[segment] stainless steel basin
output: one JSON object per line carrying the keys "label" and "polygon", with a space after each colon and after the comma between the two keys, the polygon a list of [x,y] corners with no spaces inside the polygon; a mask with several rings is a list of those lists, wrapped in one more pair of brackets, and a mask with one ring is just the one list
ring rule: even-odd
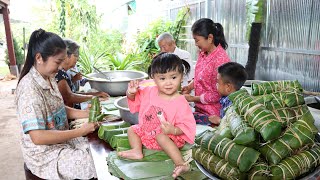
{"label": "stainless steel basin", "polygon": [[[127,86],[131,79],[132,80],[140,80],[145,79],[149,76],[145,73],[140,71],[126,70],[119,70],[117,71],[103,71],[104,75],[100,73],[92,73],[87,75],[88,77],[92,77],[92,79],[88,78],[91,88],[93,88],[99,91],[103,91],[107,93],[111,96],[122,96],[126,95]],[[110,78],[106,79],[106,76]]]}
{"label": "stainless steel basin", "polygon": [[138,124],[138,113],[136,113],[132,114],[129,110],[127,101],[127,97],[125,96],[123,97],[121,97],[115,100],[114,103],[115,107],[119,109],[120,115],[122,119],[123,120],[130,123],[131,124]]}

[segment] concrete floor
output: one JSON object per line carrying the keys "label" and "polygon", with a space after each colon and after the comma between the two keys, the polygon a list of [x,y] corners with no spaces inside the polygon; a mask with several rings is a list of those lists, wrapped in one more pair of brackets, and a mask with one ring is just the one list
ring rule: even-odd
{"label": "concrete floor", "polygon": [[17,120],[16,115],[16,109],[14,104],[14,100],[15,96],[12,93],[12,89],[16,88],[17,80],[13,80],[9,81],[0,81],[0,143],[0,179],[24,180],[25,176],[23,166],[23,159],[21,150],[20,145],[20,124]]}

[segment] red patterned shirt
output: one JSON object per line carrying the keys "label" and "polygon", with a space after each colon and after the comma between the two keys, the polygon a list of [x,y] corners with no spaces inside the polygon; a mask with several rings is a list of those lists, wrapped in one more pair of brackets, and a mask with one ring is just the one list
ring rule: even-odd
{"label": "red patterned shirt", "polygon": [[217,91],[216,84],[217,82],[216,77],[217,79],[218,70],[217,72],[218,67],[225,63],[229,62],[230,60],[226,52],[219,44],[216,49],[207,56],[204,52],[200,52],[198,58],[195,69],[194,85],[195,91],[195,96],[200,96],[201,102],[195,103],[196,107],[196,111],[205,114],[209,116],[214,115],[220,116],[220,109],[221,107],[219,101],[221,97]]}

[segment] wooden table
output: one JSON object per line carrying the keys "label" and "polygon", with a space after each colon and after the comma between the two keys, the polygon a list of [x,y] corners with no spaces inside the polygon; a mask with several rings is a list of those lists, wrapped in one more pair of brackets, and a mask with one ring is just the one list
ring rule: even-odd
{"label": "wooden table", "polygon": [[98,179],[101,180],[117,180],[120,179],[116,177],[111,175],[108,171],[108,167],[106,159],[110,151],[113,151],[109,144],[102,140],[98,137],[98,132],[97,130],[93,133],[92,133],[87,136],[89,141],[90,147],[90,148],[94,162],[95,167]]}

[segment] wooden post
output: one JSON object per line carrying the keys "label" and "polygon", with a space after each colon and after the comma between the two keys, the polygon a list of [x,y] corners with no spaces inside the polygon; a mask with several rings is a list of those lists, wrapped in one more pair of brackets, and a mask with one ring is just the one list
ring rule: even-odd
{"label": "wooden post", "polygon": [[9,57],[10,65],[10,71],[12,75],[18,76],[19,75],[18,68],[16,62],[15,54],[14,53],[13,40],[10,26],[9,17],[9,12],[8,5],[4,5],[2,9],[1,9],[2,11],[4,23],[6,36],[7,44],[8,53]]}

